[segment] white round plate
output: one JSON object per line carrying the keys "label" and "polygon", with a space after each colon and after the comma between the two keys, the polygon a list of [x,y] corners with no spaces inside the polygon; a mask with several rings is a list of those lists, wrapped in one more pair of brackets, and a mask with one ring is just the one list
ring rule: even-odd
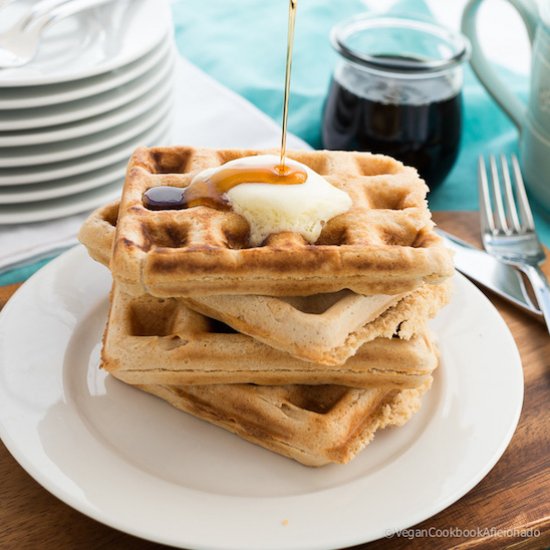
{"label": "white round plate", "polygon": [[0,435],[13,456],[39,483],[72,507],[104,523],[143,538],[185,548],[234,549],[320,549],[355,545],[419,523],[453,503],[478,483],[495,464],[512,438],[522,406],[523,380],[519,354],[509,330],[493,306],[471,283],[457,275],[455,298],[432,325],[440,344],[442,363],[421,409],[406,426],[379,432],[370,446],[348,465],[311,469],[253,445],[227,432],[174,409],[162,401],[118,381],[98,369],[101,336],[107,315],[110,275],[106,269],[90,260],[81,246],[55,260],[29,280],[8,303],[0,315]]}
{"label": "white round plate", "polygon": [[122,124],[94,134],[79,138],[49,144],[16,148],[0,149],[0,168],[27,167],[42,164],[54,163],[76,158],[107,150],[123,142],[133,139],[154,124],[159,122],[166,116],[171,104],[172,81],[168,80],[159,88],[155,94],[157,101],[153,108],[139,117]]}
{"label": "white round plate", "polygon": [[[119,178],[119,172],[114,171],[111,179],[107,183],[69,196],[65,195],[54,199],[13,204],[0,204],[0,224],[4,225],[36,222],[59,218],[93,209],[109,202],[119,196],[124,178],[124,174]],[[143,141],[143,145],[154,146],[169,142],[169,134],[164,126],[156,133],[151,135],[150,139]]]}
{"label": "white round plate", "polygon": [[42,201],[65,196],[72,195],[107,184],[113,181],[123,181],[127,164],[127,158],[103,168],[75,176],[36,184],[13,186],[4,186],[0,187],[0,205]]}
{"label": "white round plate", "polygon": [[171,83],[171,78],[164,83],[160,83],[156,89],[114,110],[91,117],[86,119],[51,127],[42,128],[38,129],[0,132],[0,147],[7,148],[44,144],[78,138],[102,131],[137,118],[147,112],[159,101],[159,97],[164,93],[164,88]]}
{"label": "white round plate", "polygon": [[152,68],[136,80],[114,89],[94,96],[63,104],[29,109],[0,111],[0,132],[8,131],[33,129],[64,124],[88,118],[111,111],[147,94],[155,89],[169,77],[173,70],[174,64],[174,56],[170,55],[157,66]]}
{"label": "white round plate", "polygon": [[149,142],[151,135],[158,135],[160,129],[165,130],[170,121],[168,117],[166,121],[157,128],[150,128],[141,134],[110,149],[80,158],[56,163],[20,168],[0,168],[0,186],[6,185],[11,186],[51,181],[55,179],[64,178],[95,170],[128,158],[133,151],[139,144]]}
{"label": "white round plate", "polygon": [[56,199],[37,202],[31,202],[14,205],[0,205],[0,224],[12,224],[29,223],[59,218],[94,209],[119,197],[124,179],[118,178],[109,183],[78,194],[63,197]]}
{"label": "white round plate", "polygon": [[[45,85],[87,78],[122,67],[138,59],[156,47],[171,28],[171,17],[169,5],[166,0],[120,0],[86,11],[61,21],[48,29],[44,34],[38,54],[34,60],[23,67],[12,69],[5,69],[0,72],[0,87],[17,87]],[[0,32],[7,29],[34,3],[28,0],[24,2],[16,2],[2,13]]]}
{"label": "white round plate", "polygon": [[172,41],[167,37],[162,40],[160,44],[142,58],[138,59],[130,64],[119,69],[86,79],[52,85],[15,88],[0,88],[0,110],[26,109],[64,103],[96,95],[133,81],[158,64],[167,54]]}

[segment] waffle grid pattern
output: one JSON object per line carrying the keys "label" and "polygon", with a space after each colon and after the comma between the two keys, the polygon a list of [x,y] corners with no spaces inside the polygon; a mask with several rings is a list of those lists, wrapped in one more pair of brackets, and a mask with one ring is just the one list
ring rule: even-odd
{"label": "waffle grid pattern", "polygon": [[365,344],[344,365],[328,366],[302,361],[236,331],[224,324],[202,315],[188,308],[182,299],[173,298],[167,299],[148,296],[131,296],[115,285],[112,294],[112,304],[102,354],[103,367],[124,381],[133,384],[176,384],[180,385],[252,383],[266,385],[294,383],[299,384],[338,384],[350,387],[369,387],[376,385],[383,387],[404,388],[418,387],[428,379],[437,365],[437,355],[426,333],[421,331],[407,341],[397,338],[377,338]]}
{"label": "waffle grid pattern", "polygon": [[353,389],[330,385],[326,386],[311,386],[289,385],[273,387],[237,384],[233,385],[184,386],[139,385],[141,389],[160,397],[179,409],[209,421],[234,433],[247,440],[311,466],[321,466],[332,462],[347,463],[366,445],[372,440],[376,431],[389,426],[400,426],[406,423],[421,405],[421,397],[431,385],[431,379],[420,388],[399,391],[385,388]]}
{"label": "waffle grid pattern", "polygon": [[310,166],[335,186],[346,191],[352,197],[353,205],[349,211],[327,222],[316,244],[310,245],[298,234],[286,232],[272,235],[259,247],[250,247],[248,239],[249,228],[244,218],[232,212],[202,206],[178,211],[150,211],[143,206],[142,196],[147,189],[158,186],[186,187],[196,173],[203,169],[218,166],[233,159],[265,152],[242,150],[216,150],[175,147],[137,150],[129,164],[122,200],[113,259],[111,266],[115,278],[158,296],[227,294],[228,283],[235,294],[301,295],[341,290],[347,288],[366,294],[381,293],[385,287],[392,293],[410,290],[425,280],[434,281],[445,279],[452,268],[448,254],[435,234],[425,199],[427,188],[415,171],[390,158],[363,153],[319,152],[289,152],[289,157]]}
{"label": "waffle grid pattern", "polygon": [[[450,285],[446,282],[438,285],[424,285],[411,293],[391,296],[360,296],[349,291],[300,297],[276,297],[247,295],[219,296],[204,296],[181,299],[190,309],[229,325],[234,329],[302,360],[327,365],[342,365],[363,344],[378,337],[390,338],[397,333],[401,339],[409,339],[416,333],[424,331],[425,320],[434,316],[450,297]],[[117,218],[118,203],[112,203],[95,211],[83,225],[80,237],[92,257],[108,267]]]}
{"label": "waffle grid pattern", "polygon": [[226,429],[250,441],[310,466],[349,462],[383,427],[403,425],[420,408],[422,396],[432,384],[432,374],[438,363],[438,353],[425,324],[448,300],[451,286],[447,280],[453,271],[451,256],[435,233],[426,201],[427,188],[415,171],[388,157],[359,153],[326,152],[288,152],[290,157],[310,167],[353,198],[351,210],[326,222],[317,243],[310,245],[298,234],[287,232],[271,235],[258,246],[250,246],[248,222],[232,211],[203,206],[176,211],[149,211],[142,202],[145,190],[164,185],[185,188],[199,171],[245,156],[267,153],[263,151],[198,149],[187,147],[138,149],[130,160],[121,202],[108,205],[91,214],[79,233],[91,256],[109,267],[114,277],[110,311],[103,341],[101,366],[120,380],[157,396],[180,409]]}

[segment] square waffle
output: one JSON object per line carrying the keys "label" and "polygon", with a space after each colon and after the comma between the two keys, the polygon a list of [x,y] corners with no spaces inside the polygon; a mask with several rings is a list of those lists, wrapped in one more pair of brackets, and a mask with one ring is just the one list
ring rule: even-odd
{"label": "square waffle", "polygon": [[310,245],[298,234],[286,232],[271,235],[259,246],[250,246],[248,222],[236,213],[203,206],[180,210],[152,211],[144,207],[142,197],[147,188],[166,185],[184,188],[198,172],[240,157],[256,155],[264,152],[245,150],[217,150],[187,147],[138,149],[130,159],[122,196],[111,266],[114,278],[136,293],[160,296],[193,296],[219,294],[260,294],[272,296],[309,295],[349,289],[360,294],[396,294],[409,291],[426,282],[440,282],[452,273],[452,262],[449,254],[433,231],[433,223],[425,200],[427,188],[414,170],[388,157],[363,153],[333,152],[289,152],[288,157],[309,166],[336,187],[346,191],[352,199],[352,209],[326,222],[317,243]]}
{"label": "square waffle", "polygon": [[395,336],[407,340],[415,336],[424,327],[427,320],[432,317],[447,303],[450,293],[450,284],[446,282],[436,285],[426,284],[413,292],[392,296],[384,295],[362,296],[346,290],[337,293],[321,294],[303,297],[231,296],[188,297],[185,302],[191,309],[224,323],[236,330],[302,360],[328,366],[343,365],[365,344],[376,339],[390,339]]}
{"label": "square waffle", "polygon": [[225,325],[189,309],[181,298],[159,298],[148,295],[135,296],[124,291],[120,284],[114,284],[111,297],[111,308],[102,351],[102,367],[129,384],[192,385],[251,383],[262,385],[295,384],[336,384],[352,387],[370,387],[374,385],[395,388],[412,388],[421,386],[429,377],[438,364],[437,354],[427,334],[420,332],[408,340],[396,338],[377,338],[365,344],[342,366],[325,366],[299,360],[243,334],[237,333]]}
{"label": "square waffle", "polygon": [[[390,338],[398,332],[400,338],[409,339],[428,317],[433,317],[448,300],[450,292],[450,284],[446,282],[438,285],[424,285],[413,292],[393,295],[362,296],[346,290],[335,293],[321,294],[303,297],[277,297],[246,295],[225,295],[199,296],[181,299],[192,309],[220,321],[238,331],[253,337],[270,346],[290,354],[300,359],[326,365],[341,365],[365,343],[378,337]],[[81,241],[86,245],[91,256],[105,265],[109,263],[118,212],[118,203],[112,203],[95,211],[83,225],[80,235]]]}
{"label": "square waffle", "polygon": [[320,466],[330,463],[347,463],[372,440],[376,431],[389,426],[402,426],[421,407],[421,397],[430,386],[432,381],[430,377],[420,388],[401,390],[383,388],[357,389],[333,385],[314,386],[308,385],[261,386],[248,384],[192,386],[142,385],[138,387],[163,399],[175,407],[228,430],[253,443],[309,466]]}

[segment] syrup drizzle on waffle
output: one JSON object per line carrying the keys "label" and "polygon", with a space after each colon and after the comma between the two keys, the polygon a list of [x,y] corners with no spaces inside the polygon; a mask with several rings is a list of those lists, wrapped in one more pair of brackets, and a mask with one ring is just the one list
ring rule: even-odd
{"label": "syrup drizzle on waffle", "polygon": [[258,183],[276,185],[294,185],[304,183],[307,179],[307,171],[299,166],[286,164],[286,150],[288,111],[290,92],[290,84],[297,0],[289,0],[289,7],[286,61],[281,143],[279,163],[268,166],[234,166],[220,167],[213,173],[208,173],[202,178],[195,179],[191,185],[184,190],[166,186],[158,187],[147,190],[143,197],[144,206],[150,210],[177,210],[199,206],[206,206],[229,211],[230,205],[224,194],[235,186],[244,183]]}

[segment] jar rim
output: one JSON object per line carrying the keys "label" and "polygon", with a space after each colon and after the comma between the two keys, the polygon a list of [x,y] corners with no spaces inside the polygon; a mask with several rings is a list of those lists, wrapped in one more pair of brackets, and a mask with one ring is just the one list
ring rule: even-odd
{"label": "jar rim", "polygon": [[[343,57],[364,67],[401,73],[428,73],[444,71],[459,65],[468,60],[471,52],[470,40],[461,33],[429,21],[395,16],[382,16],[378,14],[361,14],[344,21],[333,27],[330,34],[330,38],[333,48]],[[353,35],[371,28],[381,28],[379,27],[405,28],[417,30],[437,37],[452,45],[455,52],[449,58],[427,60],[403,59],[370,55],[356,51],[346,45],[345,41]]]}

